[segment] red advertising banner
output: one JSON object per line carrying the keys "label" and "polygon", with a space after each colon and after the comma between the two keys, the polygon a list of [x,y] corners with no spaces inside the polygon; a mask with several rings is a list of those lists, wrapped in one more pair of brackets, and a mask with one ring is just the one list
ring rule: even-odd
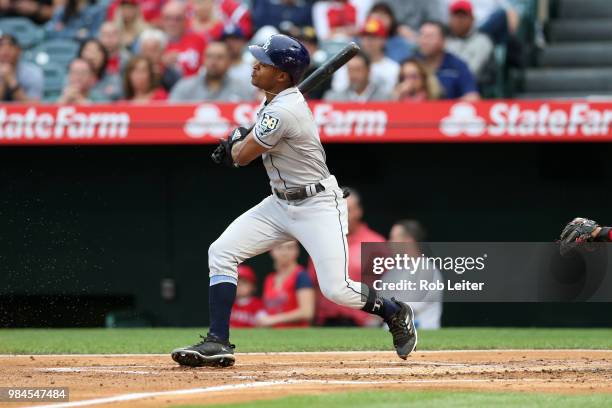
{"label": "red advertising banner", "polygon": [[[495,100],[476,103],[454,102],[404,103],[400,102],[360,104],[315,102],[310,105],[323,142],[361,143],[410,142],[597,142],[612,141],[612,102]],[[236,126],[251,126],[259,105],[250,103],[234,104],[203,103],[186,105],[153,104],[149,105],[128,105],[124,104],[73,106],[43,105],[15,105],[7,104],[0,106],[0,145],[41,145],[130,144],[199,144],[216,143],[219,138],[224,137]]]}

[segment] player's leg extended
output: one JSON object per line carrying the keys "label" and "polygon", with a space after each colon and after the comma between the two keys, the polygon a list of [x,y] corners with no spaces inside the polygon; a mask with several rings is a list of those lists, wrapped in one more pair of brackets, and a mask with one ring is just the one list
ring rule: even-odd
{"label": "player's leg extended", "polygon": [[229,341],[229,324],[231,310],[236,296],[237,274],[237,265],[247,259],[267,251],[279,243],[293,239],[284,232],[286,217],[273,197],[268,197],[232,222],[216,241],[211,245],[208,252],[210,284],[209,290],[210,327],[208,336],[201,342],[193,346],[177,349],[172,352],[172,358],[180,364],[193,366],[210,365],[232,365],[234,361],[233,351]]}
{"label": "player's leg extended", "polygon": [[400,357],[406,358],[416,345],[416,333],[413,320],[413,313],[409,305],[380,297],[374,289],[351,279],[348,275],[348,248],[346,240],[347,226],[347,213],[346,202],[342,197],[342,191],[333,187],[330,192],[326,191],[319,196],[313,197],[301,205],[297,206],[290,213],[289,232],[301,242],[313,260],[320,288],[324,296],[336,303],[380,316],[387,322],[394,338],[394,344]]}

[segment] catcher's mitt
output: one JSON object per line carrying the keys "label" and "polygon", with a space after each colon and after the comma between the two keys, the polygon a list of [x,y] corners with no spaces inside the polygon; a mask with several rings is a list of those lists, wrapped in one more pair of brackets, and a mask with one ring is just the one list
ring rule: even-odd
{"label": "catcher's mitt", "polygon": [[600,226],[593,220],[578,217],[574,219],[566,225],[561,234],[560,239],[560,251],[561,255],[565,255],[569,253],[582,243],[587,242],[592,242],[596,240],[596,237],[593,237],[593,232]]}

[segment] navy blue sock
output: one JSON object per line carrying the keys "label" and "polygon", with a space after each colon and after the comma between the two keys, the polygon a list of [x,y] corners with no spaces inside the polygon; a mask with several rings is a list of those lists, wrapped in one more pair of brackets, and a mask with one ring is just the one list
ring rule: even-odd
{"label": "navy blue sock", "polygon": [[400,310],[400,306],[399,306],[394,302],[388,299],[384,298],[382,298],[383,304],[381,316],[386,321],[390,319],[393,314]]}
{"label": "navy blue sock", "polygon": [[393,314],[400,310],[400,306],[393,301],[382,297],[378,295],[377,291],[371,287],[364,288],[362,291],[367,293],[367,298],[364,305],[362,309],[367,312],[381,317],[386,321],[390,319]]}
{"label": "navy blue sock", "polygon": [[221,282],[211,285],[209,288],[209,297],[210,323],[209,334],[213,335],[223,340],[229,340],[229,330],[230,316],[236,295],[237,285],[231,282]]}

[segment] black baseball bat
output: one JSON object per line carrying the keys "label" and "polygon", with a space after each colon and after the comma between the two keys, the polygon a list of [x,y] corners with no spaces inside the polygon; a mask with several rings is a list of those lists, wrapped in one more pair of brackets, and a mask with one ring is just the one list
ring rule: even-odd
{"label": "black baseball bat", "polygon": [[336,71],[356,55],[360,49],[358,45],[354,42],[350,42],[331,58],[325,62],[320,66],[311,74],[298,85],[298,89],[303,93],[307,93],[315,88],[332,75]]}

